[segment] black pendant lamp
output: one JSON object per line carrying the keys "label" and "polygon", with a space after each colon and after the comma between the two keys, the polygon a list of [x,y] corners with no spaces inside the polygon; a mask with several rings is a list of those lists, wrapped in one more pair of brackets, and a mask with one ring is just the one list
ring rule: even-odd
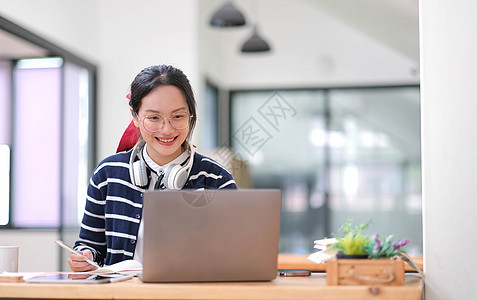
{"label": "black pendant lamp", "polygon": [[210,21],[210,25],[218,27],[229,27],[242,26],[246,24],[245,19],[243,14],[232,4],[231,0],[226,0],[223,6],[218,10],[214,13]]}
{"label": "black pendant lamp", "polygon": [[270,47],[268,43],[262,38],[258,35],[257,25],[254,25],[252,35],[248,40],[246,40],[241,49],[242,54],[243,53],[248,53],[265,52],[270,51]]}

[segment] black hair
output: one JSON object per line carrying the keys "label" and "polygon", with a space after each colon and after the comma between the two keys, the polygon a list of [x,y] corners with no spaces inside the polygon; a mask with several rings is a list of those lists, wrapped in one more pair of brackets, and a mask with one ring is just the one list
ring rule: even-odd
{"label": "black hair", "polygon": [[190,82],[185,74],[181,70],[169,65],[154,65],[156,66],[151,66],[144,69],[136,76],[131,84],[130,89],[131,91],[129,104],[132,109],[133,114],[137,115],[142,104],[142,99],[152,91],[159,86],[173,85],[180,89],[185,96],[189,111],[192,117],[190,122],[189,131],[185,144],[188,142],[195,127],[197,117],[196,112],[196,103]]}

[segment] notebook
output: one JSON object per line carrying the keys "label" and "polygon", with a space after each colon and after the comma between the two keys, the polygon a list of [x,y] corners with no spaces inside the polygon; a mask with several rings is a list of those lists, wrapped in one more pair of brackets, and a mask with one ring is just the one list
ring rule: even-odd
{"label": "notebook", "polygon": [[226,281],[268,281],[276,278],[280,227],[281,195],[280,190],[251,190],[151,191],[144,193],[143,219],[144,225],[143,271],[140,277],[144,282],[203,282]]}

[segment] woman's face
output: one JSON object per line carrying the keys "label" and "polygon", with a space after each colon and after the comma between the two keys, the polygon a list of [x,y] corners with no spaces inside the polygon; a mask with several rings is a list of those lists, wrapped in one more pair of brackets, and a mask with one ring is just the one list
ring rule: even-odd
{"label": "woman's face", "polygon": [[[190,114],[185,96],[180,89],[172,85],[166,85],[164,86],[159,86],[153,90],[142,99],[142,103],[139,109],[138,116],[133,117],[135,126],[139,128],[142,136],[147,144],[147,153],[154,161],[160,165],[165,165],[179,156],[182,152],[181,146],[186,139],[189,132],[189,127],[179,130],[173,127],[170,121],[173,117],[177,119],[183,117],[185,113]],[[157,123],[158,114],[164,119],[164,124],[161,130],[153,133],[145,129],[145,125]],[[148,121],[144,120],[148,117]]]}

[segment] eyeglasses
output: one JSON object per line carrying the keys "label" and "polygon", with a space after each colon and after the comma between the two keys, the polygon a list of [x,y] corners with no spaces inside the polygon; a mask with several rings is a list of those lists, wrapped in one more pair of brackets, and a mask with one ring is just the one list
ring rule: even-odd
{"label": "eyeglasses", "polygon": [[194,117],[190,115],[186,112],[179,112],[181,113],[176,113],[170,118],[165,118],[158,114],[154,114],[146,116],[142,119],[137,116],[139,120],[143,122],[143,125],[146,131],[153,133],[157,132],[163,129],[166,119],[170,122],[171,126],[177,130],[183,130],[188,128],[190,124],[191,118]]}

